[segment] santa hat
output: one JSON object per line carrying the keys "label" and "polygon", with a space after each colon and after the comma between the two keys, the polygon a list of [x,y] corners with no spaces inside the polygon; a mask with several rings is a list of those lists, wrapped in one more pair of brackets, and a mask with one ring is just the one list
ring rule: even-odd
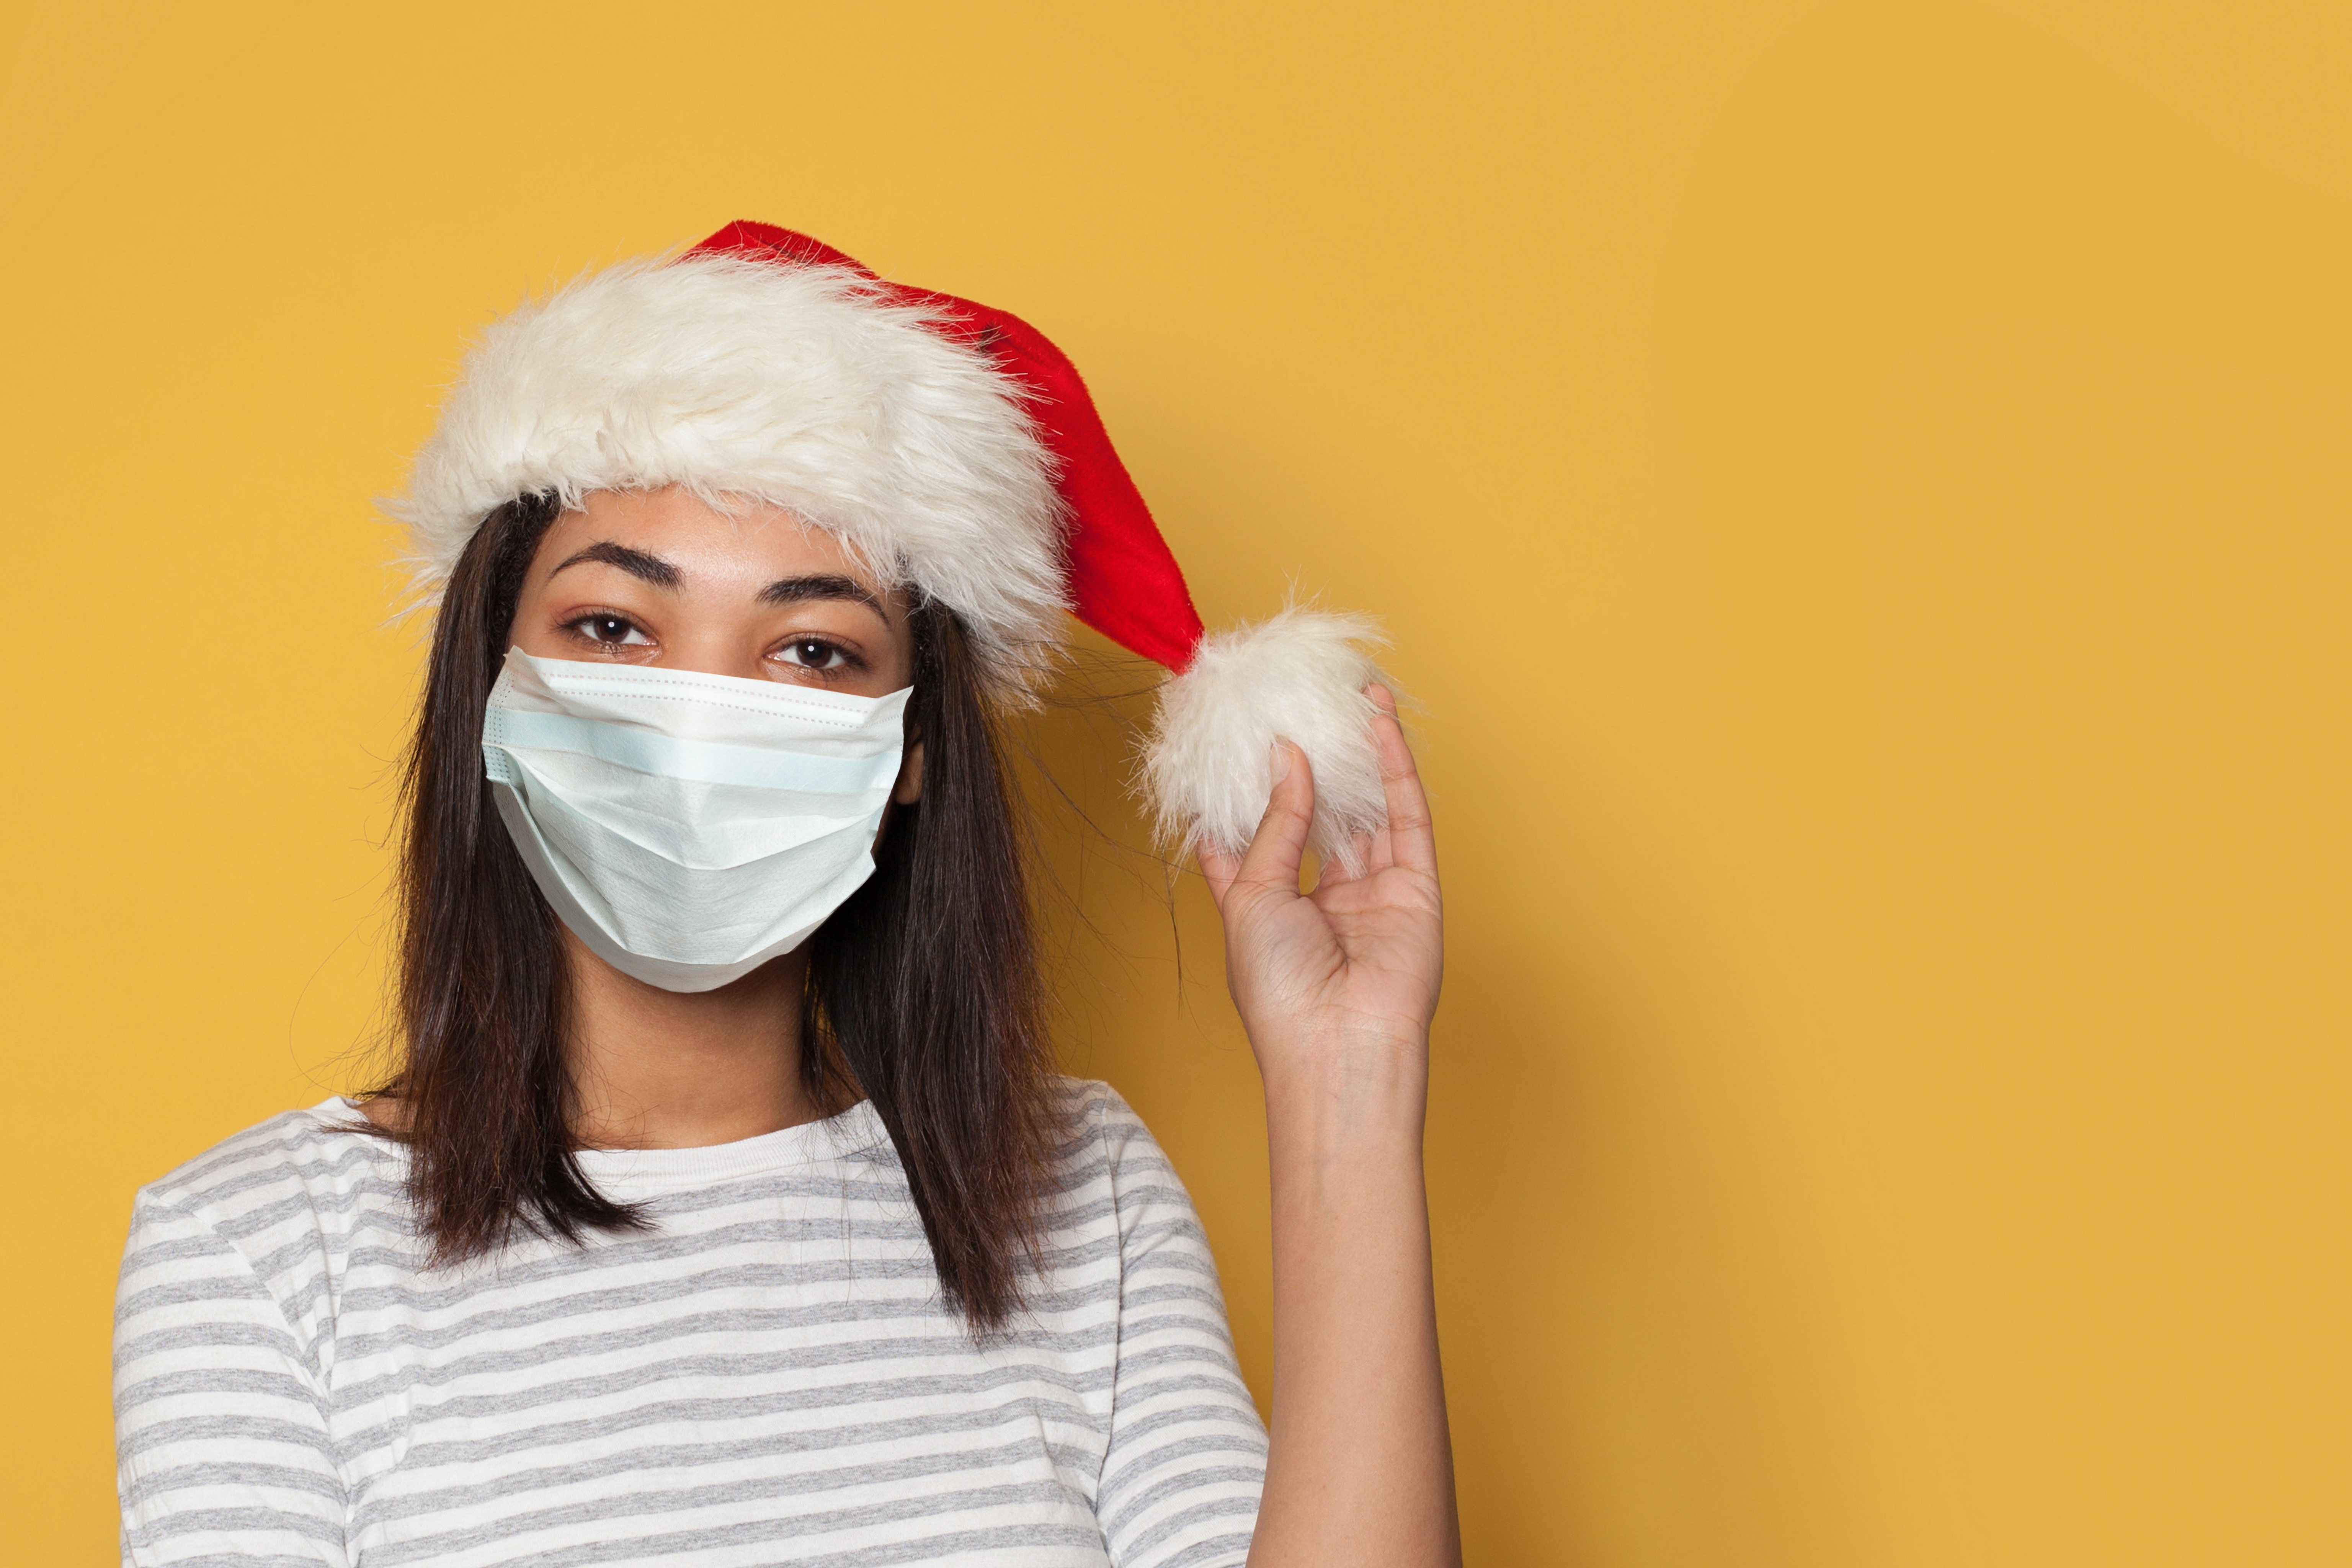
{"label": "santa hat", "polygon": [[1317,851],[1349,860],[1351,837],[1386,819],[1364,685],[1381,677],[1364,649],[1381,639],[1364,619],[1290,608],[1258,625],[1206,635],[1177,564],[1111,444],[1076,368],[1043,334],[1011,314],[954,297],[891,284],[822,242],[771,226],[738,221],[677,258],[626,263],[590,276],[494,323],[473,352],[394,512],[406,523],[419,596],[434,602],[474,531],[497,507],[527,494],[552,494],[570,506],[592,490],[682,485],[718,505],[735,496],[782,508],[841,538],[882,575],[955,612],[994,691],[1016,703],[1033,696],[1061,645],[1063,610],[1170,671],[1143,755],[1142,780],[1162,833],[1235,850],[1250,839],[1270,792],[1270,744],[1279,735],[1301,746],[1314,767]]}

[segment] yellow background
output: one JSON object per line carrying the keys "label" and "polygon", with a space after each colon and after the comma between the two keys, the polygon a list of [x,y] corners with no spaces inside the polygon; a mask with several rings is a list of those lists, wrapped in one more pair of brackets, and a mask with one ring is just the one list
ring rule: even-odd
{"label": "yellow background", "polygon": [[[748,216],[809,228],[893,275],[1006,305],[1052,332],[1084,366],[1213,623],[1274,609],[1287,580],[1387,621],[1439,808],[1452,920],[1430,1143],[1444,1330],[1468,1550],[1478,1564],[2302,1564],[2352,1561],[2352,1284],[2347,1261],[2347,500],[2352,500],[2352,9],[2251,3],[1383,6],[626,5],[50,6],[5,23],[0,141],[5,739],[5,1452],[9,1562],[101,1563],[113,1549],[105,1363],[110,1287],[131,1190],[233,1130],[350,1083],[378,1029],[388,784],[417,669],[370,500],[395,488],[468,331],[533,289]],[[1264,1168],[1253,1077],[1196,883],[1169,908],[1118,795],[1118,723],[1084,707],[1040,728],[1039,752],[1109,837],[1049,813],[1052,852],[1086,919],[1065,921],[1071,1063],[1121,1086],[1170,1145],[1207,1215],[1252,1379],[1268,1370]]]}

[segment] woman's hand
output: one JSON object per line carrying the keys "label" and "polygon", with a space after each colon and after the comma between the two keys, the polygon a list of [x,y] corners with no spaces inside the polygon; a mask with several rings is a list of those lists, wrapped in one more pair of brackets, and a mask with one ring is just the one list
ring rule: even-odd
{"label": "woman's hand", "polygon": [[1249,1568],[1457,1568],[1460,1550],[1436,1332],[1421,1148],[1427,1094],[1427,1036],[1442,972],[1442,918],[1430,815],[1388,690],[1373,686],[1374,738],[1385,786],[1388,826],[1363,844],[1360,873],[1328,863],[1311,894],[1297,891],[1315,795],[1306,756],[1285,743],[1281,773],[1252,845],[1240,858],[1206,850],[1201,859],[1225,927],[1229,982],[1265,1078],[1274,1215],[1274,1388],[1268,1472],[1249,1555]]}
{"label": "woman's hand", "polygon": [[1241,858],[1204,847],[1199,858],[1225,928],[1229,985],[1272,1089],[1275,1079],[1364,1060],[1366,1051],[1419,1060],[1437,1000],[1443,962],[1441,902],[1430,813],[1390,691],[1375,685],[1366,690],[1378,710],[1372,730],[1385,789],[1388,826],[1358,843],[1363,870],[1351,876],[1336,861],[1327,862],[1313,892],[1301,895],[1298,884],[1316,796],[1305,753],[1286,742],[1276,742],[1276,783],[1254,841]]}

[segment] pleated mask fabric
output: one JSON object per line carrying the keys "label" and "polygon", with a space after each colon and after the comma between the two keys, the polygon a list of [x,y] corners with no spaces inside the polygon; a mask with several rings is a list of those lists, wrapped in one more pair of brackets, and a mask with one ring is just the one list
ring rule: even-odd
{"label": "pleated mask fabric", "polygon": [[520,855],[559,917],[591,950],[623,972],[671,992],[701,992],[720,986],[799,945],[873,873],[872,847],[900,766],[907,689],[877,699],[696,671],[539,658],[510,648],[485,710],[484,764],[499,813]]}

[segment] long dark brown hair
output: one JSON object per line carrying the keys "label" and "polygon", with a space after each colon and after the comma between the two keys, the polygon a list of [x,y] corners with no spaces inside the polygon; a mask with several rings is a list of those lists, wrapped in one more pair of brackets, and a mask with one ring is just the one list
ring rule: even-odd
{"label": "long dark brown hair", "polygon": [[[803,1078],[818,1106],[833,1110],[869,1098],[896,1149],[931,1248],[943,1296],[977,1333],[1000,1329],[1022,1299],[1060,1128],[1026,884],[1024,847],[993,710],[960,620],[928,600],[911,612],[916,670],[907,719],[926,750],[921,802],[896,809],[877,848],[877,871],[813,937],[802,1017]],[[461,555],[438,611],[420,717],[403,777],[406,830],[399,864],[401,1072],[383,1089],[404,1103],[412,1195],[436,1262],[451,1263],[498,1248],[520,1229],[578,1243],[591,1232],[643,1226],[639,1212],[599,1194],[575,1159],[573,1080],[567,1066],[567,976],[558,922],[497,817],[479,745],[487,699],[502,664],[527,567],[559,509],[554,498],[530,495],[494,510]]]}

